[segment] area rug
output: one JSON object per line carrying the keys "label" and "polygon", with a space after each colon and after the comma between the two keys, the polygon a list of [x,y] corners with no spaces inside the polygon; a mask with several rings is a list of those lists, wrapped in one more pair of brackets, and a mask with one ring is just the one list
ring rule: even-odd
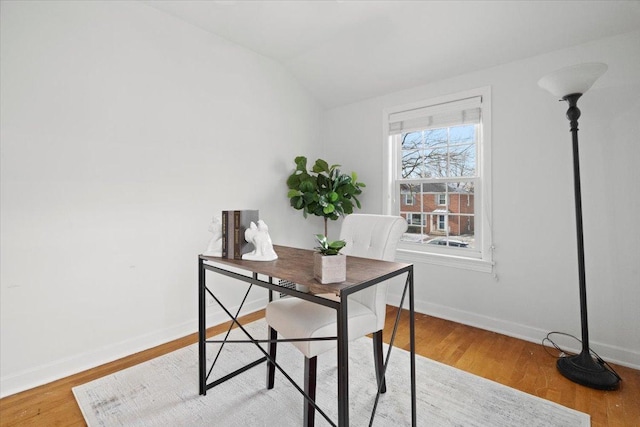
{"label": "area rug", "polygon": [[[74,388],[73,392],[89,427],[112,426],[302,426],[303,397],[278,371],[274,390],[265,389],[266,367],[262,364],[208,391],[206,397],[198,394],[198,348],[196,344]],[[590,426],[590,419],[588,415],[479,377],[420,356],[416,356],[417,408],[418,426],[528,426]],[[409,353],[394,347],[387,373],[387,393],[382,396],[377,408],[373,426],[411,426],[409,363]],[[365,337],[350,343],[350,425],[355,426],[368,426],[376,389],[371,339]],[[336,384],[337,372],[335,351],[318,356],[317,402],[332,420],[337,419]],[[211,375],[217,378],[263,355],[253,344],[226,344]],[[304,357],[291,344],[283,343],[278,346],[278,361],[300,385],[302,379]],[[266,338],[266,326],[263,319],[245,326],[255,338]],[[207,356],[212,362],[218,345],[208,344]],[[331,425],[316,413],[316,426]],[[240,329],[231,333],[238,339],[245,339]]]}

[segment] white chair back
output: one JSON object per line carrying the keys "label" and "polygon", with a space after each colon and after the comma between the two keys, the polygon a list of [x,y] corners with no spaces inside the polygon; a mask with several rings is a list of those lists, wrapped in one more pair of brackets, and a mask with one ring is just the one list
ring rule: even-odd
{"label": "white chair back", "polygon": [[[390,261],[394,261],[398,242],[408,227],[406,220],[398,216],[366,214],[352,214],[345,217],[341,226],[340,239],[345,240],[347,244],[341,252],[347,255]],[[375,286],[356,293],[350,297],[370,308],[377,316],[376,329],[374,331],[383,329],[386,312],[386,295],[388,283],[384,282]]]}

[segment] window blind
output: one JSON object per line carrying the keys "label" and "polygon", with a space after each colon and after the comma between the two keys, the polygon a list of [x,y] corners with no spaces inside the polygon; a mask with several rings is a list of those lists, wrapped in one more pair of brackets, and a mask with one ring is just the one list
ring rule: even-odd
{"label": "window blind", "polygon": [[465,124],[480,124],[481,114],[482,97],[478,96],[470,98],[424,107],[389,114],[389,134],[392,135],[427,129],[432,129]]}

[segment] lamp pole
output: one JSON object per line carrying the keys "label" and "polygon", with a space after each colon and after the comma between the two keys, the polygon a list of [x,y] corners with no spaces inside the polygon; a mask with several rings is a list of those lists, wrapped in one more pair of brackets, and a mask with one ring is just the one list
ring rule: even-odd
{"label": "lamp pole", "polygon": [[579,157],[578,138],[578,120],[581,114],[577,106],[577,101],[583,94],[575,93],[562,97],[569,105],[566,115],[570,123],[570,129],[572,137],[574,180],[574,189],[579,277],[579,290],[581,319],[582,349],[580,354],[572,356],[558,358],[557,367],[561,374],[576,383],[597,389],[608,390],[618,389],[619,377],[600,363],[595,361],[590,353],[588,327],[586,289],[585,266],[581,193]]}
{"label": "lamp pole", "polygon": [[587,316],[586,285],[584,246],[582,212],[581,190],[579,156],[578,135],[578,120],[581,114],[577,106],[577,101],[583,94],[571,94],[562,98],[570,105],[566,115],[570,123],[570,130],[572,137],[574,193],[576,224],[577,250],[579,275],[580,305],[582,332],[582,350],[589,349],[588,327],[584,327],[588,324]]}

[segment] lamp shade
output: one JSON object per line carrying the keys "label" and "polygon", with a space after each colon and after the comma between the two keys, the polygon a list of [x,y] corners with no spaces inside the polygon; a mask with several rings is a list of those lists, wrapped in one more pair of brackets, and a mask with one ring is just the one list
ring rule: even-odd
{"label": "lamp shade", "polygon": [[600,63],[584,63],[560,69],[549,74],[543,77],[538,81],[538,85],[552,94],[558,97],[562,97],[572,94],[584,94],[594,83],[597,79],[605,73],[608,68],[606,64]]}

